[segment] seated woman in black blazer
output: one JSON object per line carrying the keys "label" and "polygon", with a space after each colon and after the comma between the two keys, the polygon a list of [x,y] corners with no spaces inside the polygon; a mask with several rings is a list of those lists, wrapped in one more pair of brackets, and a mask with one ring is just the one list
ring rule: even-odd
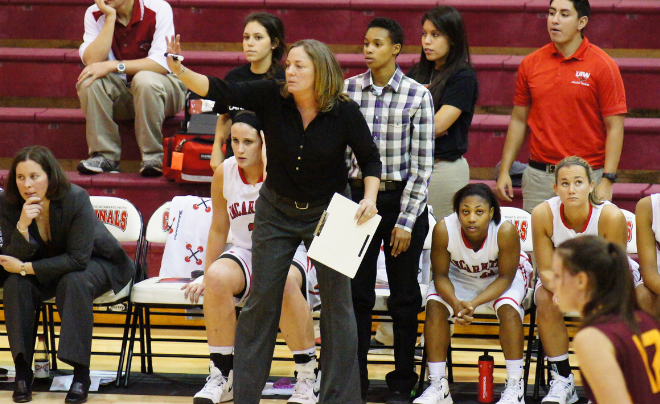
{"label": "seated woman in black blazer", "polygon": [[7,278],[4,284],[4,310],[9,343],[16,369],[16,386],[13,396],[14,402],[29,402],[32,398],[31,388],[33,377],[31,365],[35,341],[33,328],[36,308],[45,300],[56,296],[56,303],[61,319],[61,329],[58,359],[74,367],[74,380],[65,399],[65,403],[81,403],[86,401],[90,384],[89,371],[93,322],[93,299],[112,289],[116,294],[127,285],[135,271],[132,261],[97,217],[85,190],[70,183],[53,154],[44,146],[30,146],[19,151],[13,161],[6,182],[6,191],[0,198],[0,222],[4,243],[0,260]]}

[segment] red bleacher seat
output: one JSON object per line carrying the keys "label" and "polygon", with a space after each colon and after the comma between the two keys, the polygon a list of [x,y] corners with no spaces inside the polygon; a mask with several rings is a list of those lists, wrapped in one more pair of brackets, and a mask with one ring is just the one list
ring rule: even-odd
{"label": "red bleacher seat", "polygon": [[660,170],[660,142],[653,136],[660,131],[660,119],[654,118],[628,118],[625,122],[623,149],[619,165],[620,169]]}
{"label": "red bleacher seat", "polygon": [[[67,159],[74,159],[85,158],[88,153],[85,134],[85,119],[80,109],[10,108],[0,108],[0,122],[4,131],[0,139],[0,157],[12,157],[19,149],[34,144],[41,144],[50,148],[58,158]],[[119,121],[122,144],[122,158],[126,160],[140,160],[140,155],[134,134],[134,126],[132,121]],[[183,119],[183,111],[177,115],[166,119],[163,128],[163,134],[170,137],[178,130]]]}
{"label": "red bleacher seat", "polygon": [[[82,68],[77,49],[4,48],[0,48],[0,96],[27,97],[77,98],[75,84]],[[473,61],[480,84],[479,106],[511,106],[515,91],[515,76],[519,65],[524,57],[505,55],[474,55]],[[660,97],[655,96],[660,92],[660,59],[648,58],[615,58],[621,69],[626,91],[628,107],[632,109],[660,109]],[[242,52],[184,51],[187,66],[200,73],[222,77],[231,69],[247,62]],[[347,78],[366,71],[363,56],[359,54],[337,54],[336,56]],[[397,60],[402,69],[406,72],[421,58],[419,54],[401,54]],[[50,73],[58,74],[59,80],[53,80]]]}
{"label": "red bleacher seat", "polygon": [[654,184],[652,185],[644,191],[643,196],[647,196],[651,195],[655,193],[660,193],[660,184]]}
{"label": "red bleacher seat", "polygon": [[[419,37],[420,21],[423,12],[438,4],[454,5],[464,15],[471,46],[518,47],[539,47],[549,42],[546,27],[547,0],[449,0],[445,1],[427,0],[256,0],[170,0],[174,14],[176,28],[186,42],[239,42],[244,17],[251,11],[270,11],[281,17],[285,24],[289,41],[312,37],[333,44],[360,44],[366,25],[371,18],[378,16],[395,18],[401,23],[408,38],[408,44],[417,43],[414,39]],[[82,40],[83,15],[90,2],[81,0],[2,0],[0,16],[12,16],[0,20],[0,38]],[[587,29],[587,35],[603,48],[655,49],[660,32],[660,24],[656,23],[660,10],[660,2],[633,0],[598,0],[591,3],[593,14]],[[332,29],[327,29],[318,21],[331,21]],[[612,27],[616,27],[617,35],[612,35]]]}
{"label": "red bleacher seat", "polygon": [[613,185],[613,203],[617,205],[620,208],[634,212],[637,203],[644,195],[644,191],[650,187],[650,184],[627,183],[617,183]]}

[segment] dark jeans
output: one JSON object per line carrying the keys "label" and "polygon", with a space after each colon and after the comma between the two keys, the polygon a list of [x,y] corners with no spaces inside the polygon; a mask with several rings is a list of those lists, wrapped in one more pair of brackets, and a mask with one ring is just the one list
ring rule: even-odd
{"label": "dark jeans", "polygon": [[[358,328],[358,356],[360,368],[361,387],[362,395],[366,397],[369,385],[367,365],[367,356],[370,344],[372,324],[372,312],[375,302],[375,287],[377,268],[377,261],[382,241],[384,247],[385,259],[390,291],[390,296],[387,303],[389,313],[393,320],[395,369],[385,376],[389,390],[410,393],[419,377],[414,370],[414,356],[418,325],[417,316],[421,310],[422,298],[417,278],[420,257],[429,228],[427,208],[418,217],[414,225],[408,250],[393,258],[391,254],[390,238],[400,212],[400,202],[402,191],[380,191],[377,200],[378,213],[383,217],[357,273],[351,284],[354,309]],[[353,201],[359,202],[363,197],[363,189],[352,188]]]}
{"label": "dark jeans", "polygon": [[[252,261],[253,267],[251,293],[238,319],[235,344],[234,379],[234,401],[238,404],[258,404],[268,376],[273,356],[287,274],[295,252],[302,240],[308,247],[313,238],[313,232],[327,204],[301,211],[263,185],[256,203],[255,224],[252,239]],[[361,404],[357,355],[357,333],[351,298],[349,278],[321,264],[315,263],[323,308],[321,318],[322,352],[320,361],[323,372],[321,380],[320,403]]]}
{"label": "dark jeans", "polygon": [[93,326],[93,299],[112,289],[110,281],[101,265],[92,258],[84,270],[67,273],[56,282],[44,285],[39,282],[35,276],[22,276],[18,274],[10,274],[4,284],[4,308],[8,338],[13,360],[21,353],[28,364],[32,364],[35,342],[35,337],[33,328],[36,309],[42,302],[55,296],[57,309],[61,318],[61,330],[58,348],[58,358],[68,364],[78,364],[90,367],[90,362]]}

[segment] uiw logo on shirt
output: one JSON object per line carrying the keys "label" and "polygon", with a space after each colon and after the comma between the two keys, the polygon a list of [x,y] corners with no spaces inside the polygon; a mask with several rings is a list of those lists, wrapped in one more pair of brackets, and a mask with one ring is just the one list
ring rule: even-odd
{"label": "uiw logo on shirt", "polygon": [[574,81],[571,83],[575,84],[579,84],[587,86],[589,86],[589,84],[585,82],[590,78],[591,73],[588,72],[576,71],[575,75],[578,81]]}

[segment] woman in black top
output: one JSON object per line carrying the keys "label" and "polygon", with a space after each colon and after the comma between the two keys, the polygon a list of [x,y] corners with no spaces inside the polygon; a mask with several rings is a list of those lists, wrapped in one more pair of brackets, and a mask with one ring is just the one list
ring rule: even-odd
{"label": "woman in black top", "polygon": [[435,164],[429,187],[428,204],[432,206],[437,217],[445,217],[452,213],[452,195],[469,183],[469,166],[463,155],[468,150],[468,131],[471,124],[478,95],[478,85],[475,71],[471,65],[466,32],[462,18],[457,10],[449,6],[441,6],[426,12],[422,19],[422,50],[420,62],[411,69],[407,75],[420,83],[427,85],[432,94],[435,110]]}
{"label": "woman in black top", "polygon": [[[286,59],[286,85],[266,80],[238,83],[231,83],[192,72],[168,57],[169,68],[193,91],[220,104],[233,105],[254,111],[261,121],[267,148],[267,176],[257,201],[253,239],[253,290],[238,320],[235,350],[236,361],[234,379],[235,403],[258,403],[261,391],[269,372],[277,331],[285,279],[292,257],[302,239],[308,247],[319,219],[334,192],[347,194],[347,169],[344,158],[347,145],[354,151],[364,177],[365,195],[356,214],[359,225],[370,219],[378,212],[375,205],[381,171],[380,156],[359,107],[342,92],[343,80],[341,69],[327,46],[315,40],[302,40],[293,45]],[[323,371],[320,398],[323,403],[361,403],[357,357],[357,334],[348,278],[319,263],[315,262],[323,306],[321,329],[323,343],[321,365]],[[179,36],[168,42],[168,52],[180,53]]]}
{"label": "woman in black top", "polygon": [[30,146],[19,151],[12,163],[6,182],[6,191],[0,198],[0,219],[3,241],[0,263],[8,274],[4,286],[3,302],[9,343],[16,370],[16,385],[13,397],[15,402],[30,402],[33,376],[31,367],[35,340],[34,330],[35,310],[43,301],[54,297],[62,320],[57,358],[75,368],[73,382],[66,398],[66,403],[80,403],[86,401],[90,383],[89,372],[93,322],[93,299],[112,289],[116,294],[127,285],[135,271],[132,261],[96,215],[86,191],[78,186],[71,184],[52,153],[44,146]]}
{"label": "woman in black top", "polygon": [[[238,82],[260,80],[264,79],[281,81],[285,79],[284,70],[279,62],[285,54],[286,48],[284,27],[281,20],[273,14],[265,12],[253,12],[247,16],[244,23],[243,42],[243,51],[249,63],[233,69],[226,74],[225,80],[231,82]],[[214,113],[221,114],[217,122],[214,145],[210,163],[213,170],[223,161],[224,157],[229,157],[233,155],[230,141],[226,141],[227,149],[226,154],[223,158],[222,146],[229,137],[230,129],[234,116],[240,109],[233,106],[216,104],[213,109]]]}

